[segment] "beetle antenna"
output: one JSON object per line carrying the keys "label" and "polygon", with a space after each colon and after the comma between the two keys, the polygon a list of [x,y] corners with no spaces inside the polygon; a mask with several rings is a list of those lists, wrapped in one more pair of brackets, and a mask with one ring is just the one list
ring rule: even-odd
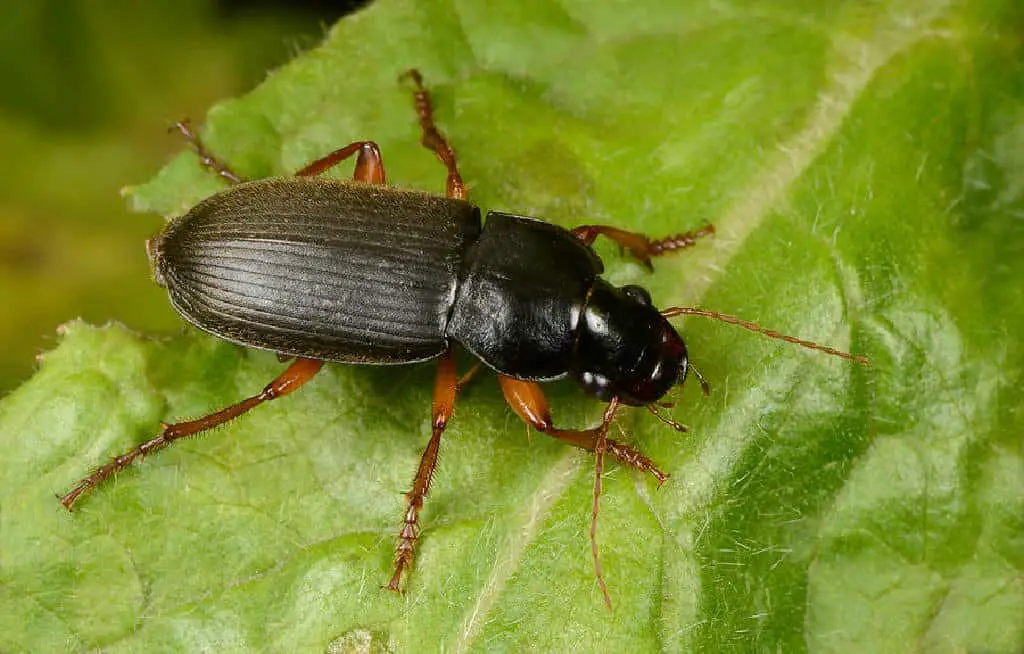
{"label": "beetle antenna", "polygon": [[848,353],[829,346],[825,346],[814,342],[801,339],[762,327],[756,323],[741,319],[735,316],[718,312],[689,307],[671,307],[661,312],[664,317],[668,318],[680,315],[696,315],[716,319],[731,324],[736,325],[771,338],[782,340],[803,347],[816,350],[851,361],[858,364],[866,366],[870,365],[868,358],[864,356]]}
{"label": "beetle antenna", "polygon": [[659,412],[654,404],[648,404],[646,407],[648,411],[662,422],[680,433],[684,433],[688,431],[688,427],[677,422]]}
{"label": "beetle antenna", "polygon": [[604,601],[609,610],[613,610],[612,600],[605,581],[600,560],[597,538],[597,525],[602,487],[602,478],[604,470],[604,455],[607,449],[607,433],[619,404],[618,397],[613,397],[605,410],[602,423],[597,429],[594,446],[595,462],[595,474],[593,492],[592,517],[590,532],[592,555],[596,577],[603,596]]}

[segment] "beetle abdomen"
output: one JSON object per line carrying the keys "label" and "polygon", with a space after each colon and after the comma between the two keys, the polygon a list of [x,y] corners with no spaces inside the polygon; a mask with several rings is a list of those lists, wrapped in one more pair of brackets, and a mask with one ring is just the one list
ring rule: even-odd
{"label": "beetle abdomen", "polygon": [[479,213],[470,203],[419,192],[323,178],[280,178],[245,183],[216,194],[170,224],[153,248],[155,272],[167,287],[173,304],[185,319],[204,330],[237,343],[287,354],[334,361],[369,363],[405,363],[438,356],[446,349],[445,326],[454,299],[463,253],[481,231]]}

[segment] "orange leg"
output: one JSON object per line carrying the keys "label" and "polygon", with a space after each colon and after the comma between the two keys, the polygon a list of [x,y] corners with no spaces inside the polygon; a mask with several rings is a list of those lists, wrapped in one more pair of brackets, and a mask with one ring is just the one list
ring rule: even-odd
{"label": "orange leg", "polygon": [[399,591],[402,573],[411,568],[413,563],[415,542],[419,535],[418,517],[429,489],[437,462],[441,437],[453,412],[456,393],[456,374],[454,358],[449,350],[439,361],[434,387],[432,409],[432,436],[423,453],[410,491],[405,494],[408,503],[403,526],[400,532],[396,552],[394,573],[386,588],[393,591]]}
{"label": "orange leg", "polygon": [[659,470],[649,458],[630,446],[607,438],[607,432],[619,406],[617,397],[613,399],[606,408],[600,427],[587,430],[566,430],[554,428],[549,407],[541,389],[538,384],[500,375],[499,382],[507,402],[524,421],[543,433],[595,453],[595,474],[592,517],[590,536],[596,576],[607,606],[612,607],[610,595],[603,577],[596,538],[604,454],[608,453],[623,463],[642,472],[649,472],[659,481],[659,487],[669,476]]}
{"label": "orange leg", "polygon": [[[599,428],[584,430],[567,430],[554,428],[549,406],[541,388],[537,383],[518,380],[500,374],[499,382],[506,401],[522,420],[539,431],[562,441],[589,451],[596,451]],[[658,469],[652,460],[631,446],[612,439],[606,439],[606,452],[622,463],[641,472],[648,472],[657,479],[660,487],[670,476]]]}
{"label": "orange leg", "polygon": [[[371,141],[356,141],[312,162],[295,173],[298,176],[312,176],[320,174],[340,163],[354,154],[359,153],[353,178],[358,181],[385,185],[386,179],[381,153],[376,143]],[[232,183],[239,183],[246,180],[231,169],[228,165],[209,151],[187,121],[179,121],[173,126],[188,140],[199,157],[201,165]]]}
{"label": "orange leg", "polygon": [[652,271],[651,257],[663,255],[669,252],[690,248],[695,244],[696,239],[713,234],[715,230],[714,226],[709,224],[701,229],[653,241],[641,234],[620,229],[612,226],[592,225],[585,225],[577,227],[571,230],[574,235],[588,245],[592,245],[598,235],[602,235],[614,241],[627,250],[647,268]]}
{"label": "orange leg", "polygon": [[457,390],[460,391],[483,369],[483,364],[478,361],[466,372],[458,378],[457,383],[456,381]]}
{"label": "orange leg", "polygon": [[315,376],[324,363],[318,360],[299,358],[258,394],[226,408],[198,419],[174,424],[164,423],[161,432],[155,437],[105,464],[83,479],[71,490],[60,498],[61,503],[69,512],[80,496],[89,491],[136,460],[163,448],[179,439],[200,434],[244,414],[256,406],[295,391]]}
{"label": "orange leg", "polygon": [[403,74],[400,79],[411,78],[415,86],[414,100],[422,131],[421,144],[426,148],[433,151],[446,167],[448,172],[446,188],[448,197],[466,200],[468,195],[457,165],[456,156],[453,150],[436,126],[433,115],[433,110],[429,91],[424,87],[421,74],[417,70],[412,69]]}
{"label": "orange leg", "polygon": [[200,138],[193,130],[188,120],[183,120],[173,124],[172,129],[177,129],[192,146],[200,160],[201,165],[234,184],[246,181],[231,169],[228,165],[211,153],[205,146]]}
{"label": "orange leg", "polygon": [[[437,462],[441,437],[453,412],[456,392],[480,370],[480,364],[476,365],[461,377],[457,378],[453,353],[449,350],[439,361],[433,393],[432,414],[433,433],[423,453],[410,491],[406,493],[407,507],[403,525],[398,538],[393,576],[385,588],[396,592],[401,590],[401,579],[404,572],[412,568],[415,544],[420,532],[418,519],[431,483]],[[422,86],[422,78],[416,70],[410,70],[404,75],[412,78],[416,86],[414,97],[423,132],[422,144],[435,152],[448,171],[447,188],[448,197],[464,200],[468,196],[458,171],[454,153],[434,124],[429,94]],[[344,149],[330,156],[344,158]],[[381,183],[383,183],[383,168],[381,167]],[[307,168],[313,168],[318,162]]]}
{"label": "orange leg", "polygon": [[370,141],[357,141],[336,150],[323,157],[312,162],[295,173],[296,176],[314,176],[320,174],[337,165],[358,152],[357,161],[353,177],[357,181],[379,184],[386,184],[386,177],[381,154],[377,143]]}

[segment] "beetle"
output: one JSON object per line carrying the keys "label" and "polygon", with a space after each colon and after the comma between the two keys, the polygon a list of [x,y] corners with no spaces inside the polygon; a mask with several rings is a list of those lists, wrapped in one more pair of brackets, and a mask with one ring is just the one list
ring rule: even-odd
{"label": "beetle", "polygon": [[[606,436],[615,414],[624,405],[644,407],[678,431],[686,428],[657,412],[657,403],[691,371],[684,339],[667,319],[686,314],[718,318],[770,336],[866,364],[866,359],[778,333],[724,314],[689,307],[655,308],[647,291],[636,284],[617,288],[601,278],[603,263],[591,247],[598,235],[611,239],[650,268],[652,257],[686,249],[714,231],[712,226],[658,240],[607,225],[586,225],[569,230],[535,218],[497,211],[485,214],[469,201],[454,152],[435,124],[430,96],[416,69],[404,74],[414,83],[413,97],[422,132],[421,144],[436,154],[447,170],[446,195],[388,187],[381,152],[373,141],[356,141],[311,163],[291,177],[246,181],[207,149],[186,121],[175,125],[198,154],[201,164],[231,183],[230,187],[204,200],[146,243],[155,281],[166,289],[173,306],[186,321],[205,332],[244,346],[272,351],[291,364],[258,394],[196,420],[164,425],[158,435],[98,468],[59,499],[69,511],[82,495],[134,461],[185,437],[194,436],[237,417],[260,404],[291,393],[313,378],[326,362],[392,365],[438,360],[432,403],[432,434],[416,470],[397,544],[393,575],[385,588],[397,591],[412,564],[420,514],[436,467],[441,437],[452,415],[457,390],[481,365],[459,380],[452,351],[457,343],[496,373],[506,402],[529,426],[596,455],[591,538],[596,575],[607,606],[612,605],[600,566],[596,534],[604,454],[663,482],[669,477],[638,449]],[[567,377],[575,379],[587,394],[607,404],[599,427],[580,430],[556,428],[539,383]],[[354,180],[327,179],[318,175],[355,155]],[[706,394],[708,384],[696,373]]]}

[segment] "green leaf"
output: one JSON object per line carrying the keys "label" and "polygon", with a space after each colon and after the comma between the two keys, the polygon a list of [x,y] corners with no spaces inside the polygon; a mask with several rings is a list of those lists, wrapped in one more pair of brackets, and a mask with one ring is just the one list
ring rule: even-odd
{"label": "green leaf", "polygon": [[[522,427],[485,376],[461,396],[422,521],[416,568],[404,597],[384,592],[407,487],[429,433],[431,368],[329,367],[304,389],[198,439],[173,446],[100,488],[68,516],[53,498],[101,461],[152,435],[161,421],[200,415],[257,391],[283,367],[274,358],[193,333],[158,343],[120,328],[71,323],[34,378],[0,404],[3,461],[0,548],[0,650],[207,651],[491,651],[1020,651],[1024,646],[1024,463],[1022,459],[1024,336],[1024,95],[1019,2],[831,3],[527,2],[503,3],[383,1],[335,27],[324,45],[276,72],[257,91],[211,110],[204,133],[209,146],[246,176],[283,174],[355,138],[380,142],[392,184],[440,191],[444,171],[423,148],[400,73],[413,65],[423,70],[476,202],[569,225],[602,221],[660,236],[714,222],[719,234],[690,251],[658,261],[655,276],[601,245],[613,283],[644,283],[660,306],[699,304],[872,357],[869,370],[712,321],[682,321],[692,359],[714,387],[709,400],[687,387],[672,414],[692,428],[680,435],[638,410],[621,422],[633,441],[674,476],[663,488],[609,463],[599,529],[604,568],[617,610],[606,612],[594,579],[588,539],[593,472],[589,456]],[[221,187],[187,152],[131,196],[137,209],[174,215]],[[594,424],[602,408],[567,383],[549,386],[559,425]]]}

